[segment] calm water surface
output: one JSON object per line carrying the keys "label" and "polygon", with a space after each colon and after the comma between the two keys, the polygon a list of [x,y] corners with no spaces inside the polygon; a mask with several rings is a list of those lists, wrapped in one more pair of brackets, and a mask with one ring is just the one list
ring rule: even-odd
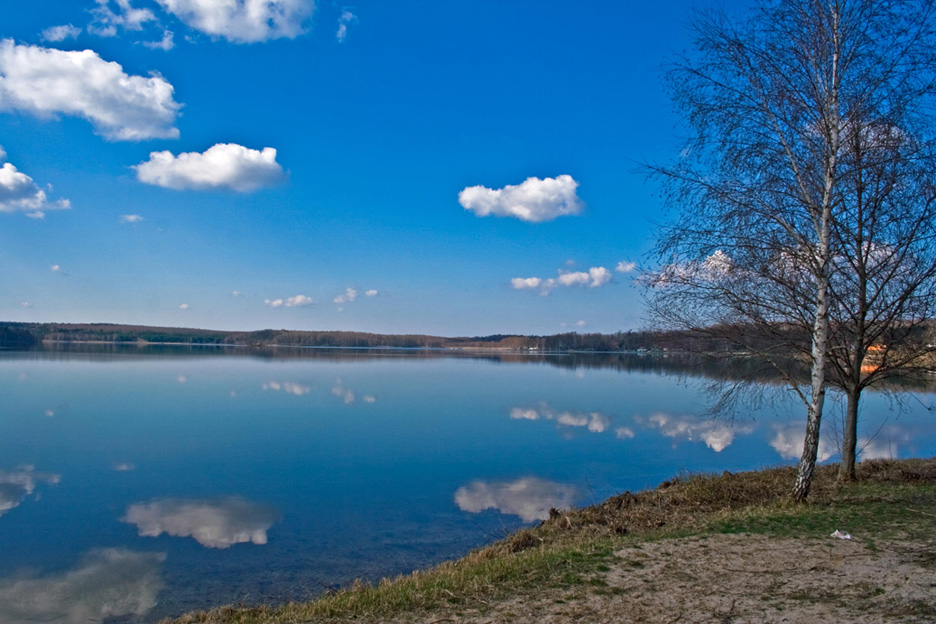
{"label": "calm water surface", "polygon": [[[261,354],[213,350],[84,348],[52,352],[0,352],[0,622],[149,621],[219,604],[307,598],[357,578],[373,579],[416,569],[462,554],[517,527],[546,517],[550,508],[593,503],[619,491],[651,487],[681,471],[735,471],[793,462],[802,447],[803,410],[776,393],[776,403],[730,425],[701,416],[710,400],[698,387],[703,370],[690,364],[628,356],[455,357],[428,353],[300,350]],[[901,410],[880,395],[867,395],[861,436],[865,457],[936,456],[936,416],[928,408],[936,402],[932,387],[917,387]],[[836,461],[836,416],[842,409],[832,403],[819,459]]]}

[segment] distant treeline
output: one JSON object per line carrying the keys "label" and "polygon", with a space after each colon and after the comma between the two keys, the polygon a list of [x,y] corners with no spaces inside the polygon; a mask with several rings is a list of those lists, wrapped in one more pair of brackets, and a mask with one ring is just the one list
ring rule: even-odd
{"label": "distant treeline", "polygon": [[[123,344],[137,343],[207,345],[232,345],[256,347],[275,346],[369,348],[452,349],[490,349],[524,351],[625,351],[685,349],[687,337],[674,332],[631,331],[608,334],[572,332],[548,336],[496,335],[468,337],[444,337],[424,335],[393,335],[340,331],[315,331],[265,330],[246,332],[216,331],[200,329],[155,327],[107,324],[26,323],[0,322],[0,348],[27,348],[44,342],[103,342]],[[701,344],[697,338],[692,340],[693,350],[721,350],[726,346],[714,341],[710,344]]]}

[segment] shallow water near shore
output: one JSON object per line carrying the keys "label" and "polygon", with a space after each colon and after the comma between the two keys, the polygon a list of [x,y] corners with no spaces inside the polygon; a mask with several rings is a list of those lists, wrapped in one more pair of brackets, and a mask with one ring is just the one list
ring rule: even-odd
{"label": "shallow water near shore", "polygon": [[[795,461],[802,446],[803,410],[776,388],[753,415],[730,423],[702,415],[712,399],[698,387],[726,374],[688,360],[617,355],[535,355],[359,350],[244,350],[86,346],[0,355],[0,623],[43,621],[73,622],[108,619],[143,623],[218,604],[305,599],[358,578],[374,580],[447,560],[548,515],[549,508],[588,505],[619,491],[649,488],[681,471],[748,470]],[[865,457],[936,456],[936,387],[920,383],[899,407],[875,392],[866,394],[860,435]],[[830,404],[819,459],[836,461],[836,427],[842,406]]]}

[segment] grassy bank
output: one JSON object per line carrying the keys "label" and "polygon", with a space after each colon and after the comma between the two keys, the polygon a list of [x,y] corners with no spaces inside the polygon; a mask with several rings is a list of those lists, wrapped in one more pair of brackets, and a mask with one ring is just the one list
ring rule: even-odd
{"label": "grassy bank", "polygon": [[[793,506],[785,499],[794,475],[791,468],[712,476],[692,475],[673,479],[650,491],[620,494],[592,507],[554,514],[542,524],[519,532],[456,561],[444,563],[432,569],[371,585],[361,584],[306,603],[253,607],[227,607],[189,614],[177,620],[177,624],[212,623],[382,621],[455,621],[464,615],[483,614],[498,602],[551,592],[555,603],[582,596],[612,597],[624,591],[607,583],[607,574],[613,567],[646,565],[646,560],[621,555],[661,540],[730,534],[755,534],[777,539],[826,540],[836,527],[862,536],[862,547],[874,550],[878,541],[896,540],[932,545],[936,531],[936,460],[873,461],[860,464],[857,483],[835,484],[835,467],[820,467],[809,503]],[[936,605],[917,600],[909,617],[936,618]],[[936,567],[936,557],[921,555],[920,565]],[[498,620],[510,619],[501,608]]]}

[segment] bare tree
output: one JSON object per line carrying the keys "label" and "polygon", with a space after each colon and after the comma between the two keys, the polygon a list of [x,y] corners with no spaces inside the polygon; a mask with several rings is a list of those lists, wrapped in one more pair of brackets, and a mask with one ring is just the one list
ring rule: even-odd
{"label": "bare tree", "polygon": [[[900,348],[881,372],[861,373],[868,353],[885,336],[911,336],[928,314],[927,305],[917,305],[933,276],[927,265],[927,232],[912,240],[903,224],[891,223],[910,213],[920,233],[932,228],[929,149],[923,110],[932,90],[932,66],[929,50],[932,0],[779,0],[761,3],[743,20],[730,19],[724,12],[695,13],[696,54],[673,65],[668,74],[676,102],[686,115],[692,135],[677,165],[651,168],[662,181],[668,204],[678,210],[677,219],[663,230],[657,249],[663,268],[649,276],[651,314],[661,325],[710,334],[769,361],[807,408],[806,436],[792,495],[800,501],[808,495],[815,466],[826,386],[855,387],[855,415],[860,389],[914,359]],[[910,185],[901,183],[904,168],[915,176]],[[803,384],[804,363],[810,382]]]}
{"label": "bare tree", "polygon": [[861,391],[896,376],[903,377],[926,372],[933,349],[928,331],[936,309],[936,158],[924,105],[931,95],[933,75],[929,49],[924,49],[922,59],[911,54],[913,46],[904,46],[899,65],[878,63],[880,80],[862,102],[863,108],[850,112],[842,160],[843,202],[833,226],[833,261],[830,368],[830,382],[847,396],[839,479],[854,480]]}

